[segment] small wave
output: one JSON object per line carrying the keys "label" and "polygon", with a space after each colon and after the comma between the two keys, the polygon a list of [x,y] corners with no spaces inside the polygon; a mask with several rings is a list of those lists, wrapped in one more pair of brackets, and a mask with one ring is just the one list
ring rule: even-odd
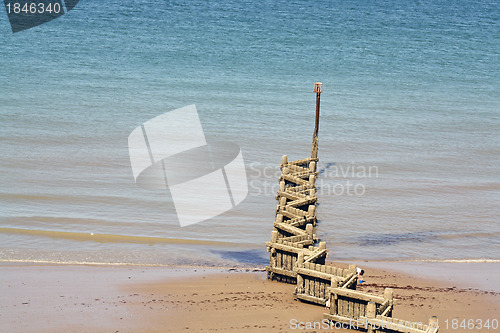
{"label": "small wave", "polygon": [[436,238],[435,232],[430,231],[426,232],[422,231],[417,232],[395,233],[373,234],[369,234],[358,237],[357,243],[361,246],[384,246],[410,242],[414,243],[418,243],[428,241]]}
{"label": "small wave", "polygon": [[0,263],[9,264],[24,264],[28,265],[32,264],[49,265],[68,265],[91,266],[122,266],[145,267],[161,267],[170,268],[201,269],[227,270],[230,271],[250,271],[257,272],[266,270],[260,265],[252,265],[247,263],[246,265],[233,265],[228,263],[227,265],[211,265],[179,264],[156,264],[125,262],[105,262],[83,261],[70,261],[48,260],[18,259],[0,259]]}
{"label": "small wave", "polygon": [[448,239],[473,238],[498,238],[500,234],[500,232],[495,232],[491,233],[487,232],[469,232],[467,233],[461,233],[445,234],[439,235],[439,238]]}
{"label": "small wave", "polygon": [[446,263],[500,263],[500,259],[492,259],[481,258],[477,259],[428,259],[408,260],[401,260],[403,261],[424,262]]}
{"label": "small wave", "polygon": [[204,245],[219,246],[223,247],[234,246],[240,247],[245,246],[245,244],[228,242],[191,239],[169,238],[160,237],[142,236],[119,235],[113,234],[102,234],[78,232],[57,231],[41,230],[28,229],[10,228],[0,228],[0,233],[52,237],[50,238],[65,239],[79,241],[91,241],[101,243],[125,243],[146,244],[151,245],[163,243],[176,244]]}
{"label": "small wave", "polygon": [[86,265],[109,266],[128,266],[161,267],[179,267],[178,265],[158,264],[135,263],[121,262],[109,262],[77,261],[68,261],[46,260],[22,259],[0,259],[0,263],[19,263],[32,264],[67,265]]}

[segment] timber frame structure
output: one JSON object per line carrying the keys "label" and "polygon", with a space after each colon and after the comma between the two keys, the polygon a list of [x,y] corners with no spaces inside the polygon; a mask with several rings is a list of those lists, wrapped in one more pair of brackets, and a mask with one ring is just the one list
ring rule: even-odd
{"label": "timber frame structure", "polygon": [[372,333],[376,332],[437,333],[439,329],[436,317],[431,317],[428,326],[391,317],[394,307],[393,289],[386,288],[383,295],[375,295],[355,290],[358,283],[357,266],[351,265],[347,268],[339,268],[326,261],[328,254],[325,242],[319,242],[316,233],[316,209],[318,200],[315,183],[317,178],[319,113],[322,84],[317,82],[314,89],[316,93],[316,119],[313,137],[311,157],[290,162],[285,154],[282,158],[280,184],[276,197],[278,203],[270,241],[265,243],[270,256],[270,262],[266,269],[269,279],[297,285],[293,297],[298,300],[329,307],[329,312],[323,314],[324,319],[357,327]]}

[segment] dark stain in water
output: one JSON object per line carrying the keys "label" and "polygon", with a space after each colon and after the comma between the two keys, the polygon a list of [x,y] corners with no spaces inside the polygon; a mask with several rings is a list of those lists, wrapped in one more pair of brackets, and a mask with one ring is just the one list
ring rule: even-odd
{"label": "dark stain in water", "polygon": [[432,231],[428,231],[426,232],[413,232],[401,233],[379,234],[371,234],[359,237],[356,243],[362,246],[375,246],[392,245],[405,242],[411,242],[415,243],[431,241],[437,238],[437,235]]}
{"label": "dark stain in water", "polygon": [[322,168],[318,170],[318,178],[324,173],[329,169],[327,168],[329,168],[335,165],[337,163],[333,162],[327,162],[325,166],[325,167]]}
{"label": "dark stain in water", "polygon": [[[333,162],[327,162],[324,168],[318,169],[318,178],[320,178],[322,174],[323,174],[331,167],[335,165],[335,163]],[[317,183],[316,186],[317,191],[320,191],[321,189],[321,187],[319,183]],[[317,205],[319,205],[318,203]]]}
{"label": "dark stain in water", "polygon": [[224,259],[236,261],[241,264],[252,265],[266,265],[269,263],[269,259],[265,250],[265,249],[260,250],[256,250],[238,251],[212,251],[219,255]]}

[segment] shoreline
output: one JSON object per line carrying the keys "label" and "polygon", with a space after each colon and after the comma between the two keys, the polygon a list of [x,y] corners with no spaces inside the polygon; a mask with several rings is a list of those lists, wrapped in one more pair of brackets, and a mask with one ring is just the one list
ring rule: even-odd
{"label": "shoreline", "polygon": [[[500,260],[481,259],[473,260],[445,260],[403,260],[393,261],[389,260],[385,261],[355,260],[350,261],[342,260],[328,260],[330,261],[342,264],[355,264],[359,267],[366,267],[378,270],[382,269],[401,274],[411,275],[416,278],[435,281],[436,283],[445,282],[461,288],[471,288],[485,291],[500,292],[500,283],[493,278],[500,275]],[[77,266],[116,267],[124,267],[178,269],[191,269],[216,270],[242,272],[265,272],[265,266],[259,265],[242,265],[212,266],[206,265],[152,264],[130,263],[118,262],[114,263],[96,262],[86,262],[68,261],[64,262],[45,260],[0,260],[0,267],[12,265],[35,266],[41,265],[52,266]]]}
{"label": "shoreline", "polygon": [[[13,332],[64,332],[68,331],[89,332],[176,332],[185,330],[227,332],[248,330],[286,332],[291,330],[291,320],[303,323],[322,322],[323,307],[300,302],[293,299],[294,285],[266,280],[266,272],[249,268],[165,267],[40,264],[0,263],[2,270],[0,289],[4,296],[0,302],[0,320],[3,330]],[[426,323],[430,316],[437,315],[441,323],[448,318],[448,326],[453,319],[500,319],[500,293],[453,285],[441,280],[426,279],[393,270],[372,268],[369,262],[361,262],[367,273],[367,282],[359,286],[360,290],[378,294],[386,287],[393,287],[397,304],[395,316]],[[331,332],[331,329],[316,329],[317,332]],[[495,330],[474,330],[478,332],[495,332]],[[470,330],[453,330],[453,332],[470,332]]]}

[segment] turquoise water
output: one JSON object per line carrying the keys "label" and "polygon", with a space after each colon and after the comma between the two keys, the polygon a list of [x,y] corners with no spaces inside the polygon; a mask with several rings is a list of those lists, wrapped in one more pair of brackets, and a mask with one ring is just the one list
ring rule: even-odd
{"label": "turquoise water", "polygon": [[[246,1],[153,1],[103,2],[82,0],[75,9],[57,20],[13,35],[5,13],[0,20],[0,120],[2,124],[0,135],[0,260],[11,260],[159,264],[200,264],[265,263],[264,241],[268,240],[275,214],[278,165],[283,153],[296,160],[308,156],[314,123],[314,81],[323,82],[320,134],[320,198],[318,236],[327,241],[331,259],[354,260],[500,260],[500,7],[497,2],[394,1],[264,1],[257,3]],[[133,182],[126,139],[133,129],[159,114],[195,103],[206,135],[240,145],[247,168],[250,193],[246,200],[230,212],[190,227],[180,228],[171,198],[167,193],[142,189]]]}

